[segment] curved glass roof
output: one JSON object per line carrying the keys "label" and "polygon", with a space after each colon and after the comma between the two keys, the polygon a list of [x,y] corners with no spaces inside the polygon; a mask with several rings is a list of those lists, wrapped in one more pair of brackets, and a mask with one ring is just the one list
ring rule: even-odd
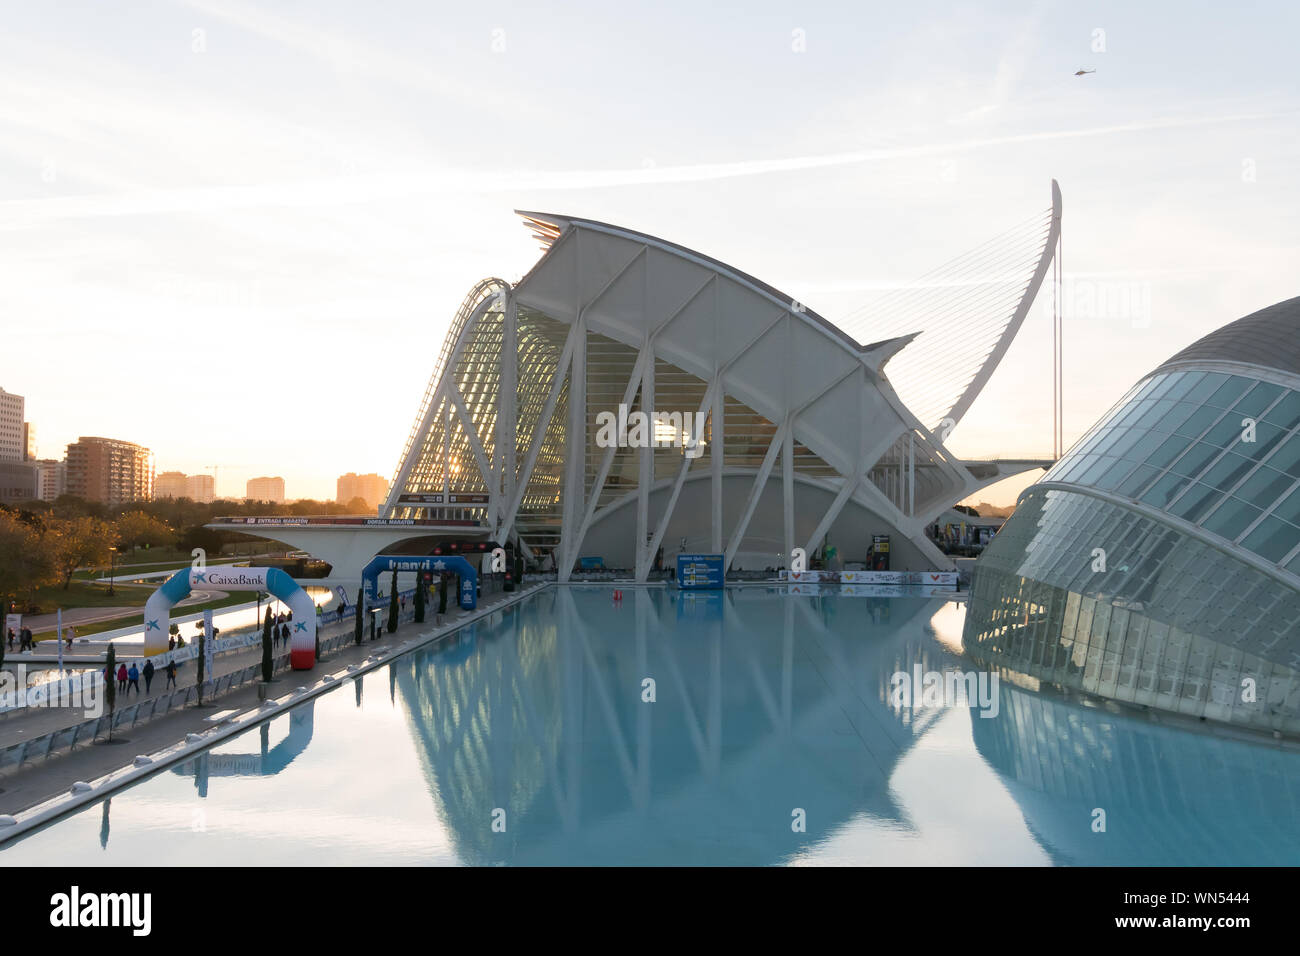
{"label": "curved glass roof", "polygon": [[1155,374],[1142,383],[1058,463],[1043,479],[1095,488],[1143,503],[1234,543],[1300,576],[1300,391],[1238,375],[1188,370]]}

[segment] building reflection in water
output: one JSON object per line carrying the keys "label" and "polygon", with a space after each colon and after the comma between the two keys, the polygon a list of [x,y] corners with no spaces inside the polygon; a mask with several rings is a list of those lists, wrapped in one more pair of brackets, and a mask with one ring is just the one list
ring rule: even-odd
{"label": "building reflection in water", "polygon": [[[911,825],[888,791],[892,769],[941,711],[889,707],[887,674],[916,664],[937,669],[953,659],[923,633],[923,624],[940,604],[934,600],[797,598],[753,588],[706,594],[628,589],[621,603],[611,603],[608,592],[563,588],[542,592],[527,609],[510,608],[467,631],[441,653],[409,656],[392,664],[411,730],[425,754],[424,771],[461,859],[473,864],[672,863],[765,864],[780,862],[825,839],[860,813],[901,829]],[[508,837],[490,829],[495,809],[504,810]],[[795,809],[806,812],[806,833],[791,829]],[[865,629],[846,628],[835,616],[876,623]]]}

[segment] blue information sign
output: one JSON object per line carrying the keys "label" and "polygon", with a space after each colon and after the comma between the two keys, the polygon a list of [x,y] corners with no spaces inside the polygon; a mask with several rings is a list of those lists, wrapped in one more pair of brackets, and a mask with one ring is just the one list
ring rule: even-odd
{"label": "blue information sign", "polygon": [[724,554],[678,554],[677,559],[677,585],[683,589],[721,589],[724,585],[723,565]]}

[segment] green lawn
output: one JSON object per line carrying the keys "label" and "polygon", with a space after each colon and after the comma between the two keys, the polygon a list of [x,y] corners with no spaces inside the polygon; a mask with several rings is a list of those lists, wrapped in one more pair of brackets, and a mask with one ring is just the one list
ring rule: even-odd
{"label": "green lawn", "polygon": [[43,613],[53,613],[59,606],[64,609],[124,606],[143,606],[154,588],[137,586],[117,586],[112,597],[107,592],[107,586],[95,585],[74,577],[66,591],[60,583],[41,588],[32,593],[31,601],[41,607]]}
{"label": "green lawn", "polygon": [[[143,612],[134,612],[119,617],[91,624],[75,625],[76,636],[80,638],[137,624],[143,626]],[[187,614],[208,608],[217,609],[239,604],[256,599],[252,592],[232,592],[224,598],[208,602],[189,605],[175,609],[176,615]],[[125,601],[117,602],[123,605],[143,606],[144,602],[152,592],[153,588],[138,588],[140,596],[139,601]],[[52,640],[54,636],[54,628],[35,634],[37,640]],[[111,599],[107,604],[98,606],[115,606]],[[119,588],[118,593],[121,597],[124,589]],[[97,605],[80,604],[81,607]]]}
{"label": "green lawn", "polygon": [[[117,562],[115,574],[124,577],[156,571],[178,569],[189,566],[192,562],[191,554],[171,548],[153,548],[134,552],[133,556]],[[81,569],[74,573],[74,579],[95,580],[109,574],[109,565]],[[246,559],[250,556],[248,547],[241,547],[241,554],[224,553],[220,555],[210,555],[208,559],[211,563],[227,563]],[[262,546],[251,549],[256,556],[268,553],[264,542],[258,542]]]}

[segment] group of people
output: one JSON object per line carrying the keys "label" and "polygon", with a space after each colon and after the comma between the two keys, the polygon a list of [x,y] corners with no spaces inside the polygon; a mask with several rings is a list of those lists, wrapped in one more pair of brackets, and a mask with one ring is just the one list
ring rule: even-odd
{"label": "group of people", "polygon": [[290,639],[290,630],[289,623],[292,619],[292,611],[286,613],[281,612],[277,617],[273,619],[272,630],[273,642],[278,645],[281,643],[288,643]]}
{"label": "group of people", "polygon": [[[36,649],[36,642],[30,627],[22,626],[17,637],[19,641],[19,651],[24,652]],[[64,629],[64,638],[67,647],[71,649],[75,634],[74,628],[69,626]],[[6,639],[9,652],[13,652],[16,634],[11,626],[7,631]]]}
{"label": "group of people", "polygon": [[[146,660],[142,670],[133,660],[128,667],[126,662],[119,663],[115,675],[108,665],[104,670],[104,677],[106,684],[116,679],[118,691],[127,696],[133,688],[140,695],[139,679],[143,675],[145,682],[145,693],[149,693],[156,670],[152,660]],[[167,679],[166,688],[176,687],[176,662],[170,661],[166,664],[165,671]]]}
{"label": "group of people", "polygon": [[[27,626],[21,626],[18,638],[20,643],[19,652],[25,652],[30,649],[34,649],[35,644],[32,632]],[[12,652],[14,649],[15,635],[13,628],[11,627],[7,629],[7,640],[8,650]]]}

